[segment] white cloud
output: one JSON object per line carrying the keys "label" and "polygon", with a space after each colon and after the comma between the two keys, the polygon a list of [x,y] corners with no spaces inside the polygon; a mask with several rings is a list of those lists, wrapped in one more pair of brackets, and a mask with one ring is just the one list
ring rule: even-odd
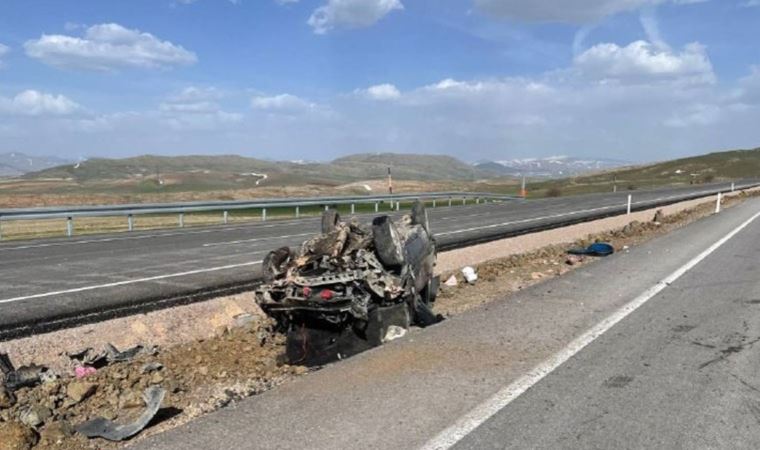
{"label": "white cloud", "polygon": [[286,93],[272,96],[256,96],[251,99],[251,107],[254,109],[274,113],[288,114],[306,112],[317,109],[317,105],[301,98],[290,94]]}
{"label": "white cloud", "polygon": [[483,12],[496,17],[533,22],[556,22],[582,24],[595,22],[607,16],[625,12],[635,11],[643,7],[669,2],[677,4],[686,4],[701,3],[709,0],[528,0],[474,0],[475,5]]}
{"label": "white cloud", "polygon": [[664,49],[645,41],[636,41],[624,47],[611,43],[604,43],[595,45],[574,58],[574,64],[584,75],[596,79],[638,80],[645,79],[680,79],[695,82],[714,82],[714,75],[711,63],[703,45],[697,43],[687,44],[681,52],[675,53],[668,49]]}
{"label": "white cloud", "polygon": [[81,38],[72,36],[43,34],[39,39],[27,41],[24,45],[27,55],[54,67],[103,71],[110,71],[122,68],[145,68],[152,69],[195,64],[198,60],[194,53],[168,41],[163,41],[151,34],[127,28],[115,23],[90,26]]}
{"label": "white cloud", "polygon": [[371,26],[395,10],[403,10],[404,7],[400,0],[329,0],[326,4],[316,9],[308,19],[308,23],[317,34],[324,34],[337,27],[356,28]]}
{"label": "white cloud", "polygon": [[364,96],[373,100],[385,101],[388,100],[394,100],[401,97],[401,93],[395,85],[386,83],[384,84],[375,85],[365,89],[358,89],[354,91],[355,94]]}
{"label": "white cloud", "polygon": [[169,96],[169,100],[173,102],[192,102],[212,100],[218,100],[224,97],[225,93],[221,91],[217,88],[212,86],[207,87],[189,86],[184,88],[179,92]]}
{"label": "white cloud", "polygon": [[48,115],[59,116],[63,116],[75,114],[82,111],[82,107],[77,103],[62,95],[58,95],[50,94],[33,90],[25,90],[10,98],[0,97],[0,113],[11,115],[30,116],[44,116]]}
{"label": "white cloud", "polygon": [[170,95],[159,106],[160,119],[175,130],[207,130],[222,129],[240,122],[244,119],[243,115],[238,113],[225,111],[219,103],[226,95],[214,86],[205,87],[189,86],[174,94]]}
{"label": "white cloud", "polygon": [[723,111],[721,105],[711,104],[696,103],[685,107],[682,111],[678,111],[664,122],[666,126],[681,128],[686,128],[692,126],[704,126],[711,125],[719,121],[723,115]]}

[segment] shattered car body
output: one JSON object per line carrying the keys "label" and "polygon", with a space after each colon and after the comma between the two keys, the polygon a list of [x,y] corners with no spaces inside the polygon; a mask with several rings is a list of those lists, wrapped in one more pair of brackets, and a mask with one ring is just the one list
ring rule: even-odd
{"label": "shattered car body", "polygon": [[406,329],[412,324],[426,326],[439,320],[431,311],[437,288],[437,279],[433,276],[436,257],[435,241],[430,233],[426,212],[421,202],[416,202],[411,213],[395,221],[388,216],[377,216],[369,227],[354,220],[342,222],[335,210],[328,210],[322,216],[322,233],[305,242],[297,252],[285,247],[269,253],[263,263],[265,283],[255,293],[256,301],[266,313],[275,319],[282,331],[288,334],[288,357],[292,362],[320,364],[381,344],[398,333],[399,328]]}

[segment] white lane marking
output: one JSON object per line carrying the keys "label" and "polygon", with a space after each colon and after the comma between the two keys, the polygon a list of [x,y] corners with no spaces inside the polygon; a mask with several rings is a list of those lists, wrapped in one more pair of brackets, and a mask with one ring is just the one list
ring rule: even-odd
{"label": "white lane marking", "polygon": [[524,223],[568,216],[578,214],[603,210],[618,207],[620,205],[612,205],[608,206],[584,210],[539,217],[519,220],[487,225],[439,233],[435,235],[447,235],[463,233],[467,232],[500,227],[508,225]]}
{"label": "white lane marking", "polygon": [[311,232],[309,233],[305,233],[272,237],[255,238],[239,240],[223,242],[209,243],[203,244],[203,247],[208,247],[226,245],[230,245],[255,242],[267,240],[284,239],[297,237],[312,236],[316,233]]}
{"label": "white lane marking", "polygon": [[57,295],[76,293],[105,288],[122,286],[132,284],[161,280],[170,278],[174,278],[203,273],[212,272],[260,264],[262,260],[249,262],[189,271],[143,278],[122,281],[116,282],[57,291],[4,299],[0,300],[0,304],[9,303],[26,300],[49,297]]}
{"label": "white lane marking", "polygon": [[694,267],[760,216],[760,211],[691,260],[645,291],[611,315],[572,341],[564,348],[526,374],[500,390],[494,395],[483,403],[477,406],[451,426],[441,432],[425,444],[421,449],[428,450],[437,450],[450,448],[537,383],[607,331]]}
{"label": "white lane marking", "polygon": [[[254,222],[247,226],[228,227],[200,230],[196,230],[177,232],[169,232],[146,235],[130,236],[122,236],[107,238],[102,238],[64,242],[58,242],[34,244],[23,245],[12,247],[0,247],[0,251],[51,247],[108,242],[135,240],[198,234],[203,234],[219,232],[238,231],[242,230],[272,228],[281,226],[296,225],[304,222],[289,221],[268,225],[257,225],[260,223]],[[273,240],[279,237],[272,236]],[[306,220],[309,218],[305,218],[301,220]]]}
{"label": "white lane marking", "polygon": [[[511,225],[564,217],[585,213],[620,207],[620,204],[615,204],[602,207],[588,209],[538,217],[518,220],[480,226],[446,232],[436,233],[438,235],[450,235],[495,228]],[[675,195],[654,199],[641,201],[631,203],[634,205],[644,204],[666,200],[670,200],[684,197],[681,195]],[[700,192],[693,193],[693,195],[701,195],[711,191],[702,191]]]}

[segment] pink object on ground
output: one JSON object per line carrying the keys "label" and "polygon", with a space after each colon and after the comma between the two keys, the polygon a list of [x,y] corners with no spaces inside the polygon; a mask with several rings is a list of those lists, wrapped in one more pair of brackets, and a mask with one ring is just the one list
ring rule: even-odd
{"label": "pink object on ground", "polygon": [[75,368],[75,374],[76,378],[83,378],[96,373],[97,371],[94,367],[84,366],[79,366]]}

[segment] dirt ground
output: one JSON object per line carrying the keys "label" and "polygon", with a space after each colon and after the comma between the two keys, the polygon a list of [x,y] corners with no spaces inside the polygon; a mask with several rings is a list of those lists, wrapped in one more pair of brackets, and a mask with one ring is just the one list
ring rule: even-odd
{"label": "dirt ground", "polygon": [[[556,276],[560,276],[580,266],[600,260],[600,258],[571,256],[567,254],[567,248],[585,247],[595,242],[611,243],[616,251],[625,251],[648,240],[687,225],[714,213],[715,201],[703,201],[695,206],[666,216],[660,209],[646,221],[635,220],[613,230],[591,234],[570,244],[548,245],[533,251],[508,256],[473,265],[479,277],[475,285],[467,284],[460,270],[448,270],[441,274],[442,285],[436,304],[436,311],[446,316],[456,315],[487,302],[506,297],[513,293]],[[725,197],[722,203],[722,208],[729,208],[745,200],[750,196],[760,195],[757,190],[750,194],[741,193],[732,197]],[[452,277],[457,280],[457,285],[453,287],[446,286],[444,282]]]}
{"label": "dirt ground", "polygon": [[[97,439],[88,440],[72,428],[86,420],[100,416],[124,423],[138,415],[144,407],[141,394],[147,386],[159,385],[168,392],[158,415],[147,429],[128,443],[178,425],[240,399],[254,395],[308,372],[307,368],[283,364],[283,337],[273,332],[271,323],[262,316],[221,302],[218,311],[227,311],[224,318],[205,323],[201,334],[174,335],[169,324],[163,327],[162,347],[154,351],[146,351],[129,362],[114,363],[80,379],[73,376],[75,365],[59,354],[80,350],[84,344],[99,350],[108,337],[119,335],[117,328],[107,333],[96,325],[78,330],[68,330],[16,342],[0,343],[0,351],[6,351],[18,365],[34,362],[50,365],[60,376],[31,388],[22,388],[11,394],[0,387],[0,449],[45,449],[116,448],[124,445]],[[459,270],[445,273],[442,282],[453,275],[457,280],[457,287],[443,286],[435,307],[436,311],[450,317],[487,302],[506,299],[512,293],[597,260],[567,256],[568,244],[546,246],[537,250],[476,264],[479,280],[473,285],[466,284]],[[707,202],[682,212],[630,223],[621,228],[589,235],[572,245],[583,246],[596,241],[610,242],[618,252],[712,214],[715,203]],[[154,333],[134,333],[140,328],[130,324],[129,333],[145,339],[144,346],[153,345],[157,342],[147,342]],[[725,201],[724,208],[742,202],[748,195],[739,195]],[[154,313],[175,315],[174,321],[182,321],[178,310]],[[236,300],[253,303],[244,293]],[[69,333],[77,338],[62,339],[60,333]],[[125,318],[117,324],[127,327],[130,319]],[[195,315],[212,314],[196,308]],[[145,366],[150,363],[154,366],[152,371]],[[98,338],[88,339],[87,332]],[[34,339],[41,340],[35,348]]]}

